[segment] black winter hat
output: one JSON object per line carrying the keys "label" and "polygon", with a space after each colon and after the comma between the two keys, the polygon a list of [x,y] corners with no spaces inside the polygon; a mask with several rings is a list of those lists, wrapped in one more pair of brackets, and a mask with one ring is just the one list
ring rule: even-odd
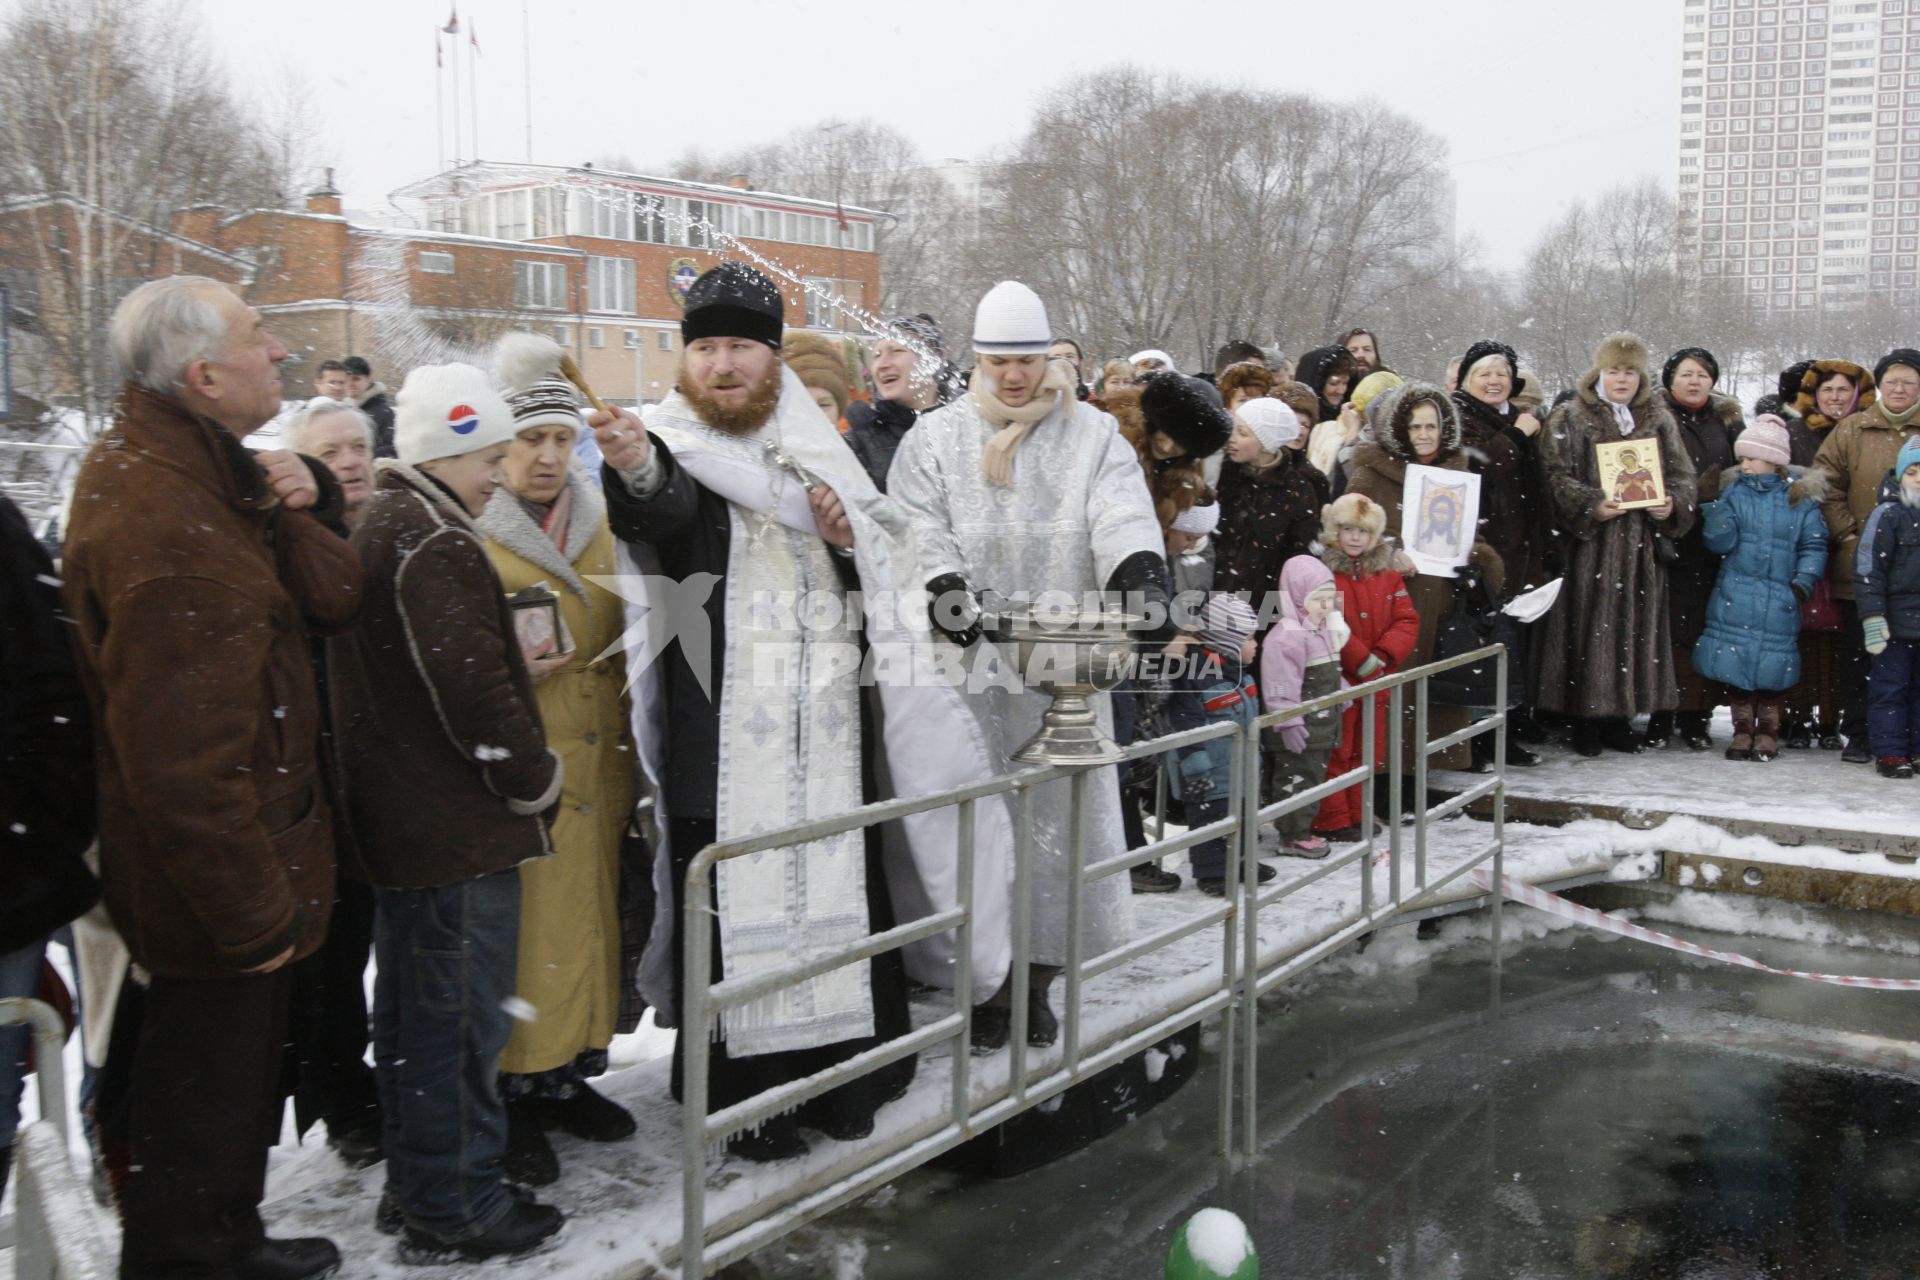
{"label": "black winter hat", "polygon": [[689,343],[706,338],[729,337],[756,340],[778,350],[784,326],[784,304],[779,290],[764,274],[745,264],[728,260],[704,273],[687,289],[681,331],[683,342]]}
{"label": "black winter hat", "polygon": [[1157,371],[1148,375],[1141,383],[1140,406],[1149,429],[1166,435],[1180,445],[1190,457],[1198,459],[1212,455],[1224,447],[1233,430],[1233,420],[1214,387],[1198,378],[1172,371]]}
{"label": "black winter hat", "polygon": [[1510,377],[1516,389],[1518,384],[1519,367],[1516,351],[1509,345],[1495,340],[1481,339],[1471,344],[1462,358],[1459,368],[1459,384],[1463,389],[1467,376],[1475,364],[1488,356],[1499,355],[1505,358],[1508,364]]}
{"label": "black winter hat", "polygon": [[1683,360],[1692,359],[1701,364],[1708,372],[1713,383],[1717,384],[1720,374],[1720,368],[1715,357],[1706,349],[1698,347],[1689,347],[1676,350],[1669,356],[1662,369],[1662,386],[1670,392],[1676,373],[1678,364]]}
{"label": "black winter hat", "polygon": [[1896,348],[1881,359],[1874,368],[1875,383],[1883,382],[1886,370],[1895,365],[1901,365],[1920,373],[1920,352],[1910,348]]}
{"label": "black winter hat", "polygon": [[1780,372],[1777,382],[1777,396],[1786,405],[1791,406],[1801,390],[1804,376],[1816,361],[1803,359],[1789,366]]}

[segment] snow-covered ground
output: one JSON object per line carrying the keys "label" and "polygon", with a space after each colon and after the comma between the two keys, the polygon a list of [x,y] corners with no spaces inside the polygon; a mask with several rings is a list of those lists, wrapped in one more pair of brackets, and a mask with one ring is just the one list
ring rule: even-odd
{"label": "snow-covered ground", "polygon": [[[1664,850],[1920,878],[1913,862],[1731,833],[1687,812],[1717,815],[1764,805],[1774,821],[1867,832],[1902,820],[1877,811],[1862,816],[1861,798],[1892,797],[1894,785],[1818,752],[1790,755],[1768,767],[1689,753],[1554,760],[1538,769],[1510,772],[1511,786],[1543,791],[1556,774],[1571,794],[1639,795],[1642,809],[1680,812],[1652,830],[1590,818],[1555,827],[1508,823],[1507,873],[1537,883],[1657,877]],[[593,1278],[669,1274],[681,1228],[681,1113],[667,1094],[671,1033],[647,1028],[617,1042],[603,1090],[635,1112],[641,1129],[631,1142],[598,1146],[555,1135],[563,1178],[541,1194],[569,1212],[569,1223],[552,1248],[512,1266],[516,1275]],[[384,1278],[407,1275],[394,1243],[371,1225],[384,1171],[349,1171],[315,1136],[300,1146],[290,1140],[275,1151],[265,1213],[276,1235],[326,1234],[341,1244],[348,1276]],[[814,1137],[814,1151],[803,1161],[768,1168],[721,1155],[713,1162],[707,1186],[709,1220],[754,1217],[757,1206],[791,1196],[796,1187],[859,1168],[873,1150],[898,1148],[941,1127],[951,1104],[951,1057],[939,1049],[925,1054],[909,1095],[883,1109],[875,1136],[856,1145]],[[1219,988],[1221,945],[1216,927],[1085,984],[1084,1052],[1091,1052]],[[1263,910],[1258,934],[1263,966],[1303,951],[1358,917],[1362,868],[1354,864]],[[1799,936],[1806,928],[1798,907],[1685,894],[1664,917],[1677,925],[1729,928],[1728,911],[1777,936]],[[1436,880],[1487,846],[1491,824],[1456,818],[1428,831],[1428,878]],[[1214,904],[1189,882],[1177,894],[1133,897],[1136,937],[1186,920]],[[974,1105],[1006,1093],[1009,1058],[972,1059]],[[1269,856],[1285,884],[1318,873],[1323,863]],[[1509,914],[1510,937],[1563,927],[1517,908]],[[1029,1054],[1030,1079],[1039,1080],[1059,1066],[1057,1048]],[[498,1264],[435,1268],[449,1280],[502,1273]],[[927,999],[914,1012],[922,1025],[947,1013],[944,1002]],[[1375,905],[1385,900],[1389,868],[1372,867]],[[1412,834],[1405,832],[1404,892],[1412,895]],[[1478,895],[1464,879],[1442,892],[1443,901]],[[100,1213],[101,1233],[112,1237],[112,1221]],[[1184,855],[1166,865],[1187,875]],[[1900,798],[1920,806],[1920,789]]]}

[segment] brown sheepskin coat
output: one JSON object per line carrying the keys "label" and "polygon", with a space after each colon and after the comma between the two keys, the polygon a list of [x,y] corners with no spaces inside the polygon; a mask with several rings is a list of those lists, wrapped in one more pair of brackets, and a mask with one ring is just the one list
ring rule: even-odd
{"label": "brown sheepskin coat", "polygon": [[[1439,456],[1430,465],[1457,472],[1470,470],[1461,446],[1461,431],[1457,412],[1449,396],[1438,388],[1410,385],[1397,398],[1378,441],[1357,447],[1349,464],[1347,493],[1360,493],[1378,503],[1387,514],[1386,535],[1402,546],[1403,495],[1407,467],[1412,457],[1406,429],[1414,407],[1423,402],[1439,406],[1443,437]],[[1403,670],[1431,662],[1439,620],[1455,606],[1460,584],[1459,579],[1402,571],[1420,622],[1419,639]],[[1504,567],[1497,552],[1483,539],[1475,540],[1471,562],[1497,596],[1504,588]],[[1460,730],[1469,722],[1465,708],[1429,707],[1429,735],[1435,739]],[[1470,747],[1461,745],[1430,757],[1434,768],[1465,769],[1471,761]],[[1414,700],[1409,694],[1405,704],[1409,709],[1406,734],[1407,760],[1412,761],[1411,709]]]}
{"label": "brown sheepskin coat", "polygon": [[[1553,413],[1542,433],[1542,467],[1559,526],[1569,534],[1568,566],[1560,598],[1549,616],[1534,671],[1536,705],[1544,710],[1580,717],[1615,718],[1675,708],[1678,700],[1670,632],[1667,571],[1656,550],[1655,533],[1677,541],[1694,525],[1697,503],[1695,473],[1678,428],[1662,397],[1650,391],[1643,364],[1640,387],[1629,406],[1635,429],[1624,437],[1597,390],[1598,368],[1585,374],[1574,397]],[[1674,500],[1673,514],[1660,522],[1641,509],[1601,524],[1592,512],[1602,497],[1595,444],[1624,439],[1657,442],[1667,491]]]}

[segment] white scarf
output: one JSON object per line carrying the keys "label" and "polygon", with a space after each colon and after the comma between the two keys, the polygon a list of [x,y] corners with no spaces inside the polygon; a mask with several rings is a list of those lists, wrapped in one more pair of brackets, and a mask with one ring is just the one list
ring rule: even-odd
{"label": "white scarf", "polygon": [[1629,405],[1613,401],[1607,396],[1604,387],[1604,371],[1596,377],[1595,390],[1602,403],[1611,409],[1620,435],[1624,437],[1632,434],[1636,427]]}
{"label": "white scarf", "polygon": [[1075,388],[1070,366],[1065,360],[1048,360],[1045,376],[1029,401],[1018,407],[1007,406],[1000,400],[983,371],[976,371],[971,393],[981,418],[990,425],[1000,428],[983,448],[983,464],[987,480],[1003,488],[1011,482],[1014,455],[1029,432],[1066,400]]}

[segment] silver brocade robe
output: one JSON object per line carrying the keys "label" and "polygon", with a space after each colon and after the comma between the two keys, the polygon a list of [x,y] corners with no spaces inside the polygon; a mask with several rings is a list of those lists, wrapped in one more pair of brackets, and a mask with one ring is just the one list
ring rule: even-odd
{"label": "silver brocade robe", "polygon": [[[1015,454],[1012,483],[1004,488],[987,482],[982,449],[997,429],[982,419],[970,395],[920,418],[902,442],[888,478],[888,491],[915,523],[926,579],[960,572],[976,592],[992,591],[1008,597],[1065,591],[1076,599],[1103,589],[1117,565],[1139,552],[1164,553],[1163,538],[1136,454],[1110,415],[1069,398],[1032,429]],[[1067,958],[1067,898],[1070,786],[1065,780],[1042,787],[1034,794],[1032,962],[1061,966]],[[1014,771],[1009,755],[1037,731],[1051,699],[1039,690],[1014,693],[991,681],[967,702],[995,746],[1000,770]],[[1089,887],[1083,906],[1083,957],[1090,958],[1125,942],[1132,932],[1129,877],[1119,874]],[[1116,770],[1099,768],[1087,782],[1087,865],[1117,855],[1125,849]],[[1111,731],[1111,701],[1104,693],[1093,699],[1103,727]]]}

